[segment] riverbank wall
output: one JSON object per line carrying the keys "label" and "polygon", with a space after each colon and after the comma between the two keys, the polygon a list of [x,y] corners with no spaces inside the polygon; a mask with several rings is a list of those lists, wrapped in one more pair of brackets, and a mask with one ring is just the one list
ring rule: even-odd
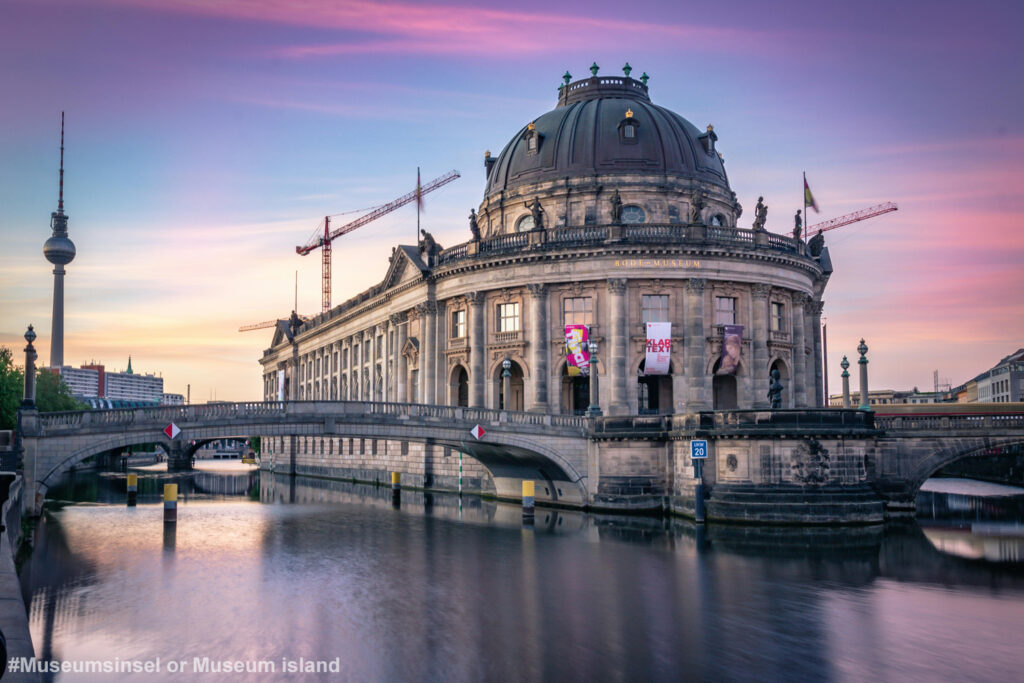
{"label": "riverbank wall", "polygon": [[[0,534],[0,628],[5,642],[7,658],[32,658],[34,654],[27,613],[15,565],[14,559],[21,541],[24,486],[22,476],[11,473],[0,473],[0,487],[5,491],[5,499],[0,510],[4,530]],[[4,672],[3,681],[23,682],[40,680],[38,674]]]}

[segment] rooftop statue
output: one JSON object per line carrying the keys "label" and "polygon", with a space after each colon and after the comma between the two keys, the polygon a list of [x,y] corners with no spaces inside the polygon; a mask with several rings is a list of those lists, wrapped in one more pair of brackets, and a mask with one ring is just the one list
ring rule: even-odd
{"label": "rooftop statue", "polygon": [[765,230],[765,226],[767,214],[767,207],[763,201],[763,197],[759,196],[757,204],[755,208],[755,217],[753,225],[753,230],[757,231],[761,231]]}
{"label": "rooftop statue", "polygon": [[800,240],[802,233],[802,222],[801,211],[797,209],[794,219],[794,225],[793,236],[795,240]]}
{"label": "rooftop statue", "polygon": [[472,207],[469,217],[469,225],[471,232],[473,241],[478,241],[481,239],[481,235],[477,220],[477,216],[474,209]]}
{"label": "rooftop statue", "polygon": [[530,209],[533,220],[534,230],[538,230],[543,229],[543,217],[544,211],[538,199],[536,197],[532,203],[525,203],[525,206]]}
{"label": "rooftop statue", "polygon": [[690,222],[693,223],[701,223],[702,221],[701,215],[704,207],[704,197],[702,192],[695,192],[692,199]]}
{"label": "rooftop statue", "polygon": [[824,245],[824,239],[822,235],[822,231],[819,229],[815,236],[810,239],[808,246],[811,256],[816,257],[821,255]]}

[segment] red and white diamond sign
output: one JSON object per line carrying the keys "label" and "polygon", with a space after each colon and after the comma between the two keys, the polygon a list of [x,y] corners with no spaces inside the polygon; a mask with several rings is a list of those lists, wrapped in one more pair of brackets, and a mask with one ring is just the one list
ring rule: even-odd
{"label": "red and white diamond sign", "polygon": [[479,441],[485,434],[485,430],[478,424],[471,430],[471,434]]}
{"label": "red and white diamond sign", "polygon": [[177,425],[172,422],[164,428],[163,432],[169,437],[167,438],[174,439],[181,431]]}

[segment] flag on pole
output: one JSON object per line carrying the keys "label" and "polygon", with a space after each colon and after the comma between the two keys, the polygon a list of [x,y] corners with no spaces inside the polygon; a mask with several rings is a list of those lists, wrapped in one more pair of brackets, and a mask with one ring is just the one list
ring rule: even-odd
{"label": "flag on pole", "polygon": [[422,211],[423,205],[423,195],[421,183],[420,172],[419,166],[417,169],[416,202],[417,202],[417,209]]}
{"label": "flag on pole", "polygon": [[810,189],[806,179],[806,175],[804,175],[804,206],[813,208],[816,213],[820,213],[819,208]]}

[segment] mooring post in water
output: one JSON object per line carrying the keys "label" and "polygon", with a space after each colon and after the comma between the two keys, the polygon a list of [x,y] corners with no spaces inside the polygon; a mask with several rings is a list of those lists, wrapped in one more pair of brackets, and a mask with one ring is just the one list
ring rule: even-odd
{"label": "mooring post in water", "polygon": [[695,521],[698,523],[705,523],[704,487],[702,468],[703,464],[703,459],[693,459],[694,475],[696,480],[695,491]]}
{"label": "mooring post in water", "polygon": [[137,474],[127,474],[127,506],[135,506],[137,502],[137,482],[138,478]]}
{"label": "mooring post in water", "polygon": [[524,520],[532,520],[534,516],[535,500],[535,484],[533,480],[524,480],[522,483],[522,512]]}
{"label": "mooring post in water", "polygon": [[396,471],[391,473],[392,489],[392,503],[394,507],[400,506],[401,494],[401,473]]}
{"label": "mooring post in water", "polygon": [[176,513],[178,493],[178,484],[165,484],[164,489],[164,523],[176,523]]}

